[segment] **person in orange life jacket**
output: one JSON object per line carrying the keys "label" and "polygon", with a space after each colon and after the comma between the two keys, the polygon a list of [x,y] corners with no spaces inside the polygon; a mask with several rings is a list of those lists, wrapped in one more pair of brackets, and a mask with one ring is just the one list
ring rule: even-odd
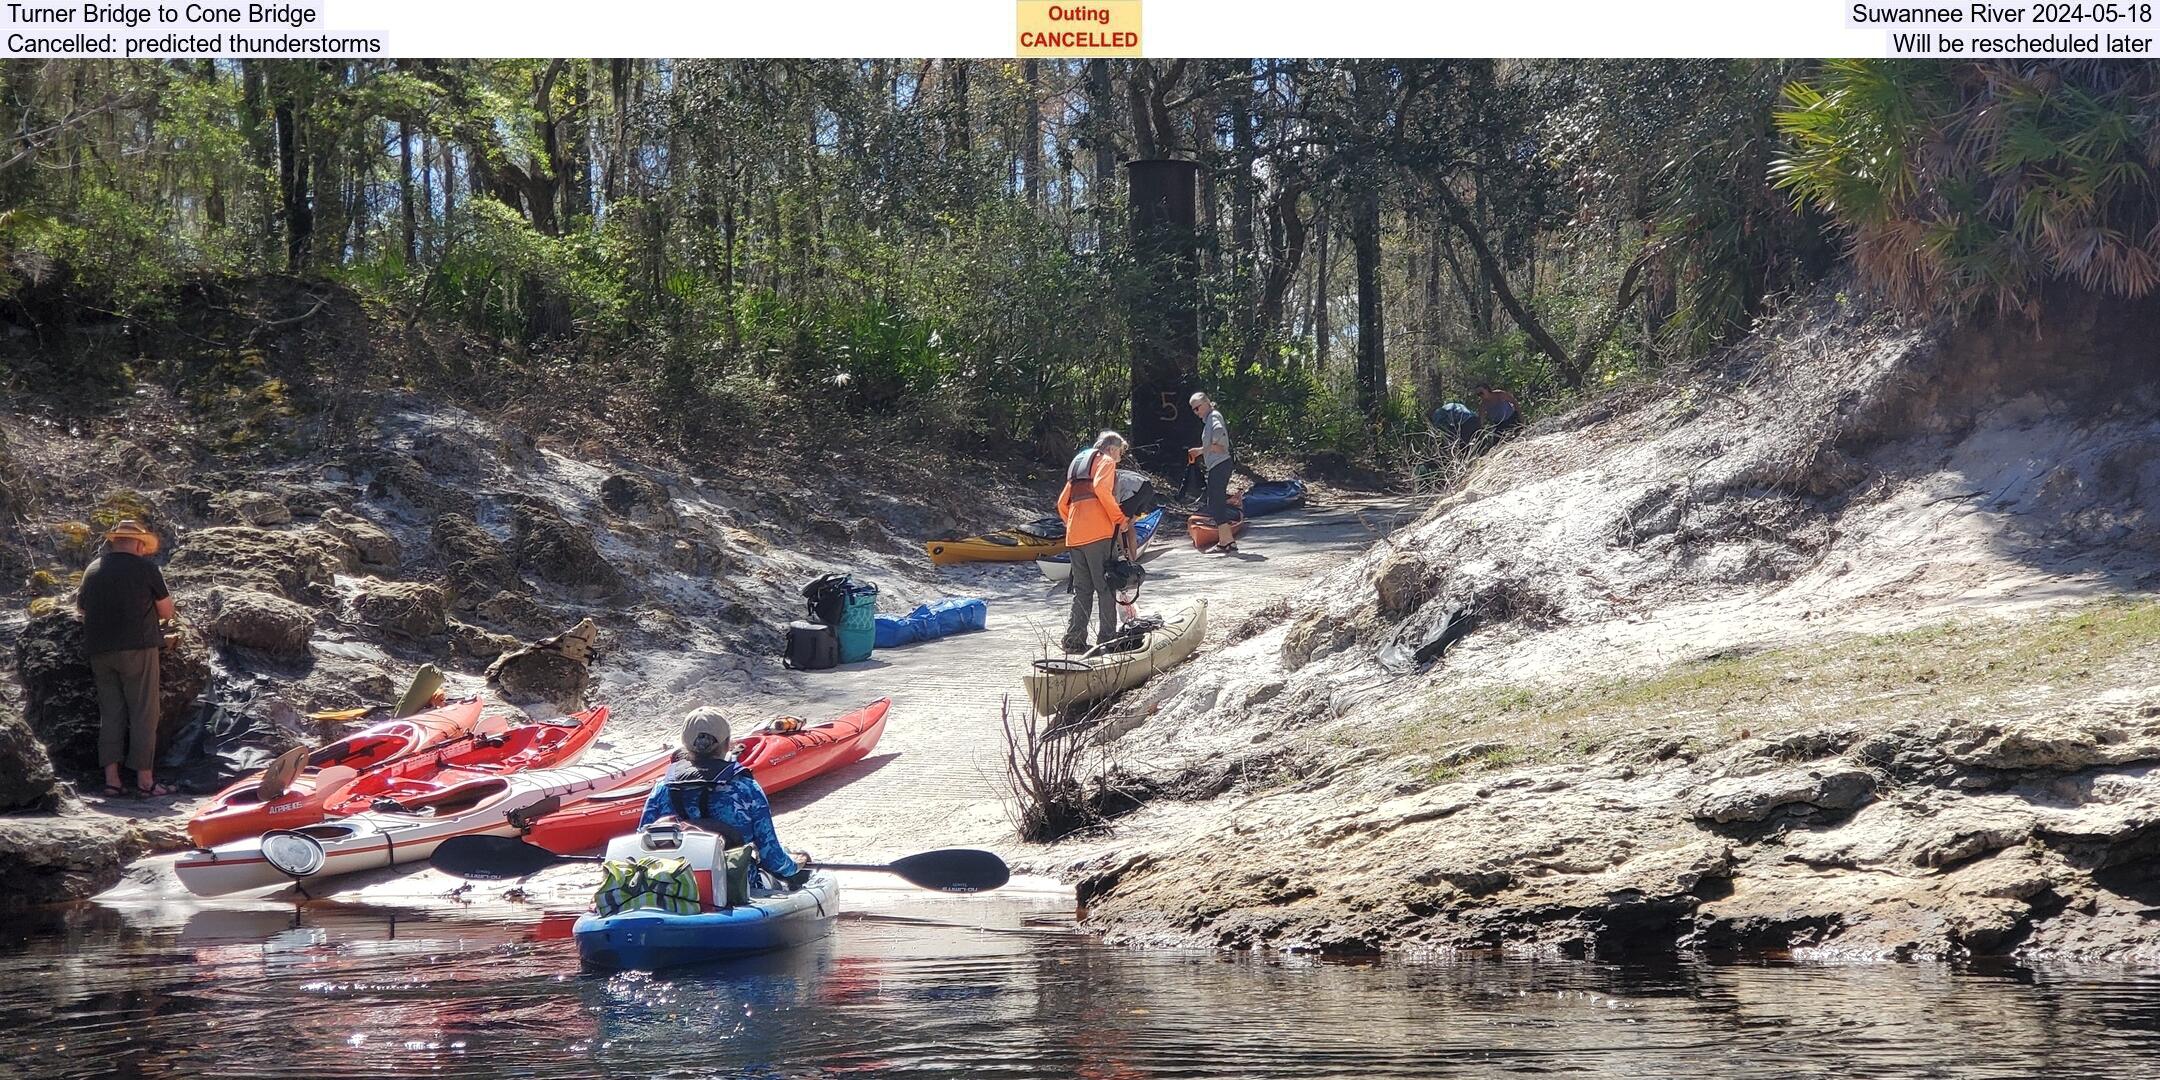
{"label": "person in orange life jacket", "polygon": [[1138,557],[1129,519],[1116,499],[1116,469],[1128,447],[1125,439],[1113,430],[1099,434],[1092,447],[1078,452],[1068,465],[1065,484],[1058,501],[1058,515],[1066,524],[1066,542],[1070,546],[1073,601],[1067,631],[1060,645],[1066,653],[1084,652],[1088,646],[1087,632],[1091,605],[1097,610],[1097,643],[1111,638],[1117,628],[1116,597],[1104,574],[1114,552],[1120,544],[1128,559]]}
{"label": "person in orange life jacket", "polygon": [[[1229,505],[1227,492],[1232,466],[1231,446],[1226,424],[1206,392],[1195,392],[1189,399],[1190,407],[1203,422],[1202,445],[1188,451],[1189,461],[1196,461],[1205,468],[1205,485],[1207,513],[1221,526],[1239,516]],[[1215,550],[1228,553],[1236,551],[1231,531],[1226,527]]]}
{"label": "person in orange life jacket", "polygon": [[685,720],[682,742],[667,773],[648,797],[638,829],[668,816],[722,836],[728,846],[738,846],[747,841],[755,846],[757,862],[770,874],[797,890],[810,878],[810,868],[798,864],[777,838],[767,797],[748,770],[730,758],[731,726],[720,708],[704,707],[692,711]]}

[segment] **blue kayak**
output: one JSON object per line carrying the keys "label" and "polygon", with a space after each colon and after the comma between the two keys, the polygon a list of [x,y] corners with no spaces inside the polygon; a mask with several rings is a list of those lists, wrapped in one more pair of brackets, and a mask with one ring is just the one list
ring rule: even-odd
{"label": "blue kayak", "polygon": [[1242,516],[1249,518],[1267,515],[1302,506],[1306,497],[1305,487],[1300,480],[1292,479],[1257,483],[1242,496]]}
{"label": "blue kayak", "polygon": [[612,915],[584,914],[572,928],[582,963],[596,970],[652,970],[727,960],[807,944],[831,934],[837,910],[838,886],[830,873],[817,872],[796,892],[753,890],[751,902],[726,909],[695,914],[676,914],[653,909],[631,910]]}
{"label": "blue kayak", "polygon": [[[1136,546],[1143,551],[1159,529],[1165,515],[1164,509],[1157,509],[1133,521]],[[1036,559],[1037,567],[1049,580],[1062,582],[1070,577],[1070,557],[1068,553]]]}

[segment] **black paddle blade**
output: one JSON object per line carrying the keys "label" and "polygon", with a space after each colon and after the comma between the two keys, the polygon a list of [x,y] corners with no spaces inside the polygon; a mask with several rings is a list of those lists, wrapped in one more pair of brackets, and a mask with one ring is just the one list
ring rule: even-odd
{"label": "black paddle blade", "polygon": [[1010,881],[1010,870],[1001,858],[986,850],[954,848],[934,850],[904,857],[889,864],[856,864],[822,863],[813,865],[825,869],[891,872],[918,887],[939,891],[964,893],[993,890]]}
{"label": "black paddle blade", "polygon": [[430,859],[430,866],[456,877],[480,880],[497,880],[522,878],[563,861],[583,861],[559,855],[513,837],[474,835],[450,838],[438,846]]}

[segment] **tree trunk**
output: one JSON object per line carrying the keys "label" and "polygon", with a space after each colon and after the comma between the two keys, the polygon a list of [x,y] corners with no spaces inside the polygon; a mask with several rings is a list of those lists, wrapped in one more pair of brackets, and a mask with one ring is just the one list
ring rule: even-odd
{"label": "tree trunk", "polygon": [[1256,197],[1254,176],[1256,156],[1255,110],[1257,106],[1252,78],[1252,59],[1238,61],[1246,79],[1239,92],[1228,96],[1231,116],[1232,153],[1235,171],[1232,187],[1231,247],[1235,266],[1250,270],[1257,258],[1255,238]]}
{"label": "tree trunk", "polygon": [[275,106],[276,136],[279,166],[279,186],[287,248],[287,269],[296,273],[305,270],[310,254],[314,223],[310,202],[308,156],[298,128],[298,106],[290,96],[282,97]]}
{"label": "tree trunk", "polygon": [[1355,193],[1354,217],[1352,228],[1358,299],[1357,367],[1358,398],[1360,409],[1367,417],[1376,421],[1380,418],[1387,400],[1387,377],[1380,275],[1381,246],[1380,225],[1381,198],[1376,188]]}
{"label": "tree trunk", "polygon": [[1150,107],[1147,84],[1151,69],[1145,60],[1134,60],[1129,70],[1127,82],[1127,95],[1136,156],[1139,160],[1158,159],[1162,155],[1158,145],[1153,112]]}
{"label": "tree trunk", "polygon": [[1249,366],[1260,359],[1260,353],[1282,322],[1286,300],[1302,261],[1307,238],[1307,227],[1299,211],[1300,193],[1294,189],[1285,189],[1271,199],[1268,208],[1268,259],[1257,302],[1244,345],[1240,366]]}
{"label": "tree trunk", "polygon": [[1096,252],[1107,252],[1111,244],[1110,206],[1114,200],[1116,177],[1116,149],[1112,118],[1114,114],[1112,81],[1108,61],[1104,59],[1089,60],[1088,75],[1089,120],[1088,131],[1094,154],[1094,178],[1090,194],[1091,211],[1096,219]]}
{"label": "tree trunk", "polygon": [[972,152],[972,129],[969,97],[970,83],[969,61],[958,59],[946,61],[950,113],[947,119],[948,142],[956,156],[964,156]]}
{"label": "tree trunk", "polygon": [[437,139],[440,161],[442,201],[442,245],[446,250],[455,240],[455,220],[457,189],[456,148],[451,139]]}
{"label": "tree trunk", "polygon": [[1514,293],[1498,258],[1458,197],[1447,186],[1443,178],[1432,184],[1444,211],[1469,243],[1494,297],[1538,348],[1554,361],[1557,375],[1568,389],[1579,390],[1584,384],[1586,373],[1580,364],[1554,339]]}
{"label": "tree trunk", "polygon": [[[262,62],[245,58],[239,62],[242,80],[242,100],[240,114],[241,133],[248,150],[249,162],[257,176],[268,176],[278,171],[278,161]],[[280,232],[282,209],[279,201],[283,190],[272,192],[257,183],[248,186],[260,194],[254,207],[255,225],[260,231],[259,251],[267,259],[273,251]]]}
{"label": "tree trunk", "polygon": [[1330,237],[1332,230],[1330,215],[1324,210],[1318,214],[1316,263],[1312,318],[1315,336],[1315,371],[1325,371],[1329,360],[1331,332],[1329,313],[1329,274],[1331,266]]}
{"label": "tree trunk", "polygon": [[1044,205],[1043,164],[1042,146],[1043,136],[1040,61],[1032,58],[1023,61],[1023,101],[1020,136],[1024,141],[1021,159],[1024,172],[1023,195],[1028,205],[1040,211]]}
{"label": "tree trunk", "polygon": [[723,256],[721,266],[721,279],[723,322],[730,357],[740,353],[740,329],[736,314],[736,302],[737,200],[732,181],[724,193],[722,218]]}
{"label": "tree trunk", "polygon": [[400,196],[404,258],[408,267],[416,263],[418,255],[417,214],[412,139],[409,123],[400,119],[398,123],[398,137],[400,164]]}

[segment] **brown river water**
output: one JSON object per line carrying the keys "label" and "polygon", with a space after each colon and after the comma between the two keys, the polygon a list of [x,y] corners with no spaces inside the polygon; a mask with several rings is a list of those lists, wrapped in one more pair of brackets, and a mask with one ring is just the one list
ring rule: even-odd
{"label": "brown river water", "polygon": [[124,908],[91,905],[9,917],[0,928],[0,1076],[435,1077],[1074,1077],[1101,1080],[1219,1077],[2150,1077],[2160,1057],[2160,973],[2108,970],[1976,972],[1898,964],[1680,963],[1634,965],[1555,960],[1327,961],[1108,948],[1074,929],[1060,902],[1045,898],[934,898],[864,891],[822,944],[733,964],[657,976],[580,974],[568,916],[514,907],[403,910],[330,903]]}

